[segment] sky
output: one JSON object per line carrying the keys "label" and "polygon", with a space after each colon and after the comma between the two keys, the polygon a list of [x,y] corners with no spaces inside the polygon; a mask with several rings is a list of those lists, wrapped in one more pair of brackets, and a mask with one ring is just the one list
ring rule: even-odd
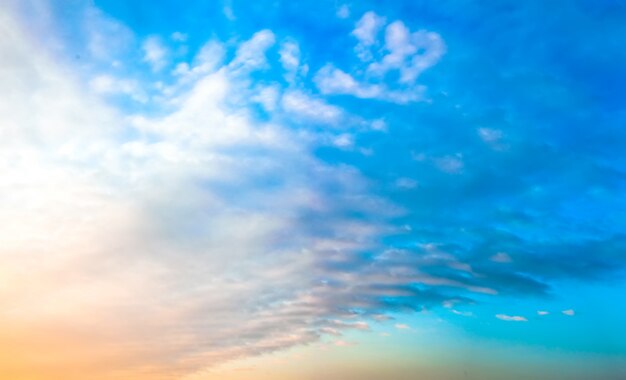
{"label": "sky", "polygon": [[0,378],[19,380],[129,379],[146,380],[523,380],[626,379],[626,107],[626,4],[617,0],[534,1],[400,0],[391,2],[324,0],[278,1],[4,0],[0,10]]}

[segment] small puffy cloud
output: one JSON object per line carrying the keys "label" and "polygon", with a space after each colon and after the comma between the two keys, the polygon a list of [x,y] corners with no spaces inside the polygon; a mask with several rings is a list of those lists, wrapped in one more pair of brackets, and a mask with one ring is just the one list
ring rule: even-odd
{"label": "small puffy cloud", "polygon": [[177,32],[172,33],[170,37],[172,41],[179,42],[184,42],[187,40],[188,36],[187,34],[180,32],[177,31]]}
{"label": "small puffy cloud", "polygon": [[167,62],[168,50],[161,40],[159,36],[150,36],[143,41],[142,48],[144,54],[143,61],[149,64],[154,72],[158,72],[166,66]]}
{"label": "small puffy cloud", "polygon": [[332,138],[332,143],[335,147],[344,149],[352,147],[354,144],[354,138],[352,135],[345,133],[339,135]]}
{"label": "small puffy cloud", "polygon": [[483,141],[487,143],[497,143],[502,137],[502,131],[494,129],[486,128],[479,128],[478,130],[478,134]]}
{"label": "small puffy cloud", "polygon": [[391,90],[384,84],[372,84],[358,81],[351,75],[335,67],[331,63],[321,68],[315,76],[314,81],[321,93],[326,95],[337,94],[351,95],[363,99],[379,99],[400,104],[404,104],[420,100],[422,96],[420,89],[400,90]]}
{"label": "small puffy cloud", "polygon": [[386,22],[385,18],[378,15],[371,11],[366,13],[365,13],[357,23],[354,30],[352,31],[352,35],[357,38],[358,42],[357,46],[355,47],[355,51],[358,57],[364,61],[369,61],[372,57],[370,50],[371,46],[375,44],[377,35]]}
{"label": "small puffy cloud", "polygon": [[277,104],[280,97],[280,90],[279,86],[275,85],[271,85],[269,86],[261,86],[256,94],[252,96],[252,100],[262,106],[264,110],[268,112],[272,112],[276,110]]}
{"label": "small puffy cloud", "polygon": [[447,156],[436,158],[434,160],[435,166],[440,170],[446,173],[451,174],[457,174],[461,172],[464,167],[464,163],[461,155],[456,155],[454,156]]}
{"label": "small puffy cloud", "polygon": [[510,256],[505,252],[498,252],[490,257],[490,260],[497,263],[508,263],[512,262],[512,260]]}
{"label": "small puffy cloud", "polygon": [[551,314],[547,311],[537,311],[537,314],[540,316],[545,316]]}
{"label": "small puffy cloud", "polygon": [[281,47],[279,53],[280,57],[280,61],[284,68],[288,71],[295,71],[299,67],[300,61],[300,49],[298,43],[294,41],[286,41],[281,44]]}
{"label": "small puffy cloud", "polygon": [[417,187],[419,183],[415,180],[411,178],[406,177],[402,177],[397,179],[396,178],[395,185],[396,187],[402,189],[413,189]]}
{"label": "small puffy cloud", "polygon": [[573,316],[575,315],[575,311],[572,309],[566,309],[568,310],[564,310],[563,309],[562,314],[569,316]]}
{"label": "small puffy cloud", "polygon": [[[384,50],[377,51],[374,58],[372,51],[373,47],[380,44],[378,37],[380,30],[385,26],[386,19],[373,12],[367,12],[357,23],[351,34],[359,40],[354,50],[361,63],[361,67],[351,73],[346,72],[329,63],[320,69],[314,79],[317,86],[323,94],[344,94],[366,99],[377,99],[402,104],[423,100],[424,87],[416,84],[416,80],[422,72],[436,64],[446,51],[445,45],[442,38],[436,33],[423,30],[412,32],[400,21],[396,21],[387,26],[384,39]],[[386,83],[386,74],[391,71],[399,71],[399,76],[395,83]]]}
{"label": "small puffy cloud", "polygon": [[377,131],[386,132],[388,128],[387,123],[382,119],[375,119],[377,120],[373,120],[370,125],[371,129],[372,130]]}
{"label": "small puffy cloud", "polygon": [[232,6],[229,1],[229,3],[224,6],[223,9],[223,13],[226,18],[231,21],[234,21],[236,18]]}
{"label": "small puffy cloud", "polygon": [[527,320],[525,317],[521,316],[511,316],[503,314],[497,314],[496,317],[497,318],[504,321],[515,322],[527,322]]}
{"label": "small puffy cloud", "polygon": [[242,43],[237,50],[235,57],[229,66],[230,66],[231,70],[240,71],[242,70],[247,71],[263,68],[267,66],[266,51],[275,44],[275,36],[273,32],[267,29],[255,33],[250,39]]}
{"label": "small puffy cloud", "polygon": [[405,324],[398,323],[394,325],[395,328],[399,330],[409,330],[412,328],[409,325]]}
{"label": "small puffy cloud", "polygon": [[288,39],[282,43],[279,51],[280,61],[286,72],[285,77],[286,80],[291,83],[300,75],[306,75],[308,70],[308,65],[301,65],[301,54],[299,45],[295,40]]}
{"label": "small puffy cloud", "polygon": [[322,100],[308,95],[301,91],[293,90],[285,93],[282,98],[281,105],[286,112],[299,116],[306,121],[320,122],[333,124],[338,122],[343,116],[343,112],[340,108],[328,104]]}
{"label": "small puffy cloud", "polygon": [[353,76],[329,64],[319,70],[314,80],[320,90],[324,94],[350,94],[360,98],[376,98],[381,96],[382,88],[377,85],[368,85],[357,82]]}
{"label": "small puffy cloud", "polygon": [[386,28],[385,37],[385,48],[388,52],[380,61],[374,62],[368,67],[368,71],[373,74],[381,76],[391,70],[398,70],[400,73],[400,83],[414,83],[418,76],[425,70],[429,68],[438,62],[445,52],[446,48],[442,38],[436,33],[421,30],[413,33],[400,21],[395,21]]}
{"label": "small puffy cloud", "polygon": [[337,10],[336,14],[338,18],[343,19],[350,17],[350,9],[347,4],[342,4]]}

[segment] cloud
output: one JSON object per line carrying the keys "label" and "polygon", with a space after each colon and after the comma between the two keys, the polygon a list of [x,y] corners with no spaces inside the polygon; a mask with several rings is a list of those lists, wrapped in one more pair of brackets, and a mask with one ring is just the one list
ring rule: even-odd
{"label": "cloud", "polygon": [[161,40],[159,36],[150,36],[143,41],[142,48],[144,55],[143,60],[150,65],[153,71],[157,72],[163,69],[167,64],[168,50]]}
{"label": "cloud", "polygon": [[442,38],[437,33],[425,31],[420,31],[412,33],[409,30],[401,21],[396,21],[387,26],[385,34],[385,48],[389,53],[383,56],[381,61],[371,63],[368,67],[368,71],[375,75],[381,76],[392,70],[398,70],[400,74],[399,83],[414,83],[418,76],[425,70],[436,64],[445,53],[446,48]]}
{"label": "cloud", "polygon": [[491,261],[499,263],[508,263],[512,262],[512,260],[510,256],[505,252],[499,252],[490,257],[490,259]]}
{"label": "cloud", "polygon": [[188,35],[184,33],[177,31],[175,32],[173,32],[170,37],[173,41],[180,42],[186,42],[188,38]]}
{"label": "cloud", "polygon": [[[5,148],[0,155],[3,170],[2,195],[16,206],[1,208],[0,220],[9,225],[0,252],[4,261],[0,274],[13,285],[0,289],[2,308],[11,311],[0,316],[3,331],[31,331],[13,342],[20,347],[46,347],[55,363],[110,375],[132,377],[147,366],[166,374],[181,374],[235,358],[269,352],[317,340],[321,334],[370,329],[366,321],[346,322],[357,309],[377,311],[382,305],[367,287],[372,277],[331,269],[356,258],[359,251],[372,248],[392,207],[369,193],[360,173],[351,167],[329,165],[309,154],[308,137],[279,124],[254,120],[249,104],[246,78],[239,79],[242,68],[258,67],[261,52],[273,35],[268,31],[241,45],[230,64],[208,63],[199,57],[186,86],[172,88],[169,110],[158,115],[123,115],[77,85],[79,78],[55,64],[33,46],[15,24],[0,46],[2,53],[14,58],[4,66],[2,97],[2,126]],[[302,93],[287,93],[282,102],[301,116],[311,100],[327,121],[336,120],[338,110]],[[95,77],[91,82],[95,94],[106,94],[118,84],[112,77]],[[34,350],[14,364],[20,373],[33,373],[32,358],[44,353]],[[26,266],[38,283],[19,281]],[[55,302],[39,302],[48,294]],[[350,217],[354,214],[373,217],[364,219]],[[107,366],[99,364],[107,356]]]}
{"label": "cloud", "polygon": [[310,96],[301,91],[293,90],[285,93],[282,98],[281,105],[286,112],[297,115],[305,120],[334,124],[338,122],[343,116],[343,112],[340,108],[328,104],[322,100]]}
{"label": "cloud", "polygon": [[137,81],[117,78],[104,74],[94,77],[89,83],[90,88],[96,93],[106,95],[113,95],[120,94],[125,95],[138,102],[143,103],[147,102],[148,99],[146,94],[140,86]]}
{"label": "cloud", "polygon": [[[418,76],[425,70],[435,65],[443,55],[446,49],[443,40],[437,33],[425,31],[411,33],[401,21],[396,21],[386,27],[384,47],[388,54],[372,54],[371,48],[378,43],[377,37],[381,28],[386,24],[385,18],[377,15],[373,12],[367,12],[358,22],[352,33],[358,40],[355,51],[360,60],[368,64],[354,71],[359,74],[358,80],[354,75],[337,68],[333,63],[328,63],[316,73],[314,80],[321,92],[326,95],[335,94],[351,95],[364,99],[377,99],[402,104],[423,100],[424,87],[415,83]],[[395,83],[387,83],[384,76],[391,71],[398,71],[400,75]]]}
{"label": "cloud", "polygon": [[228,1],[226,5],[224,5],[223,9],[223,13],[226,18],[231,21],[237,20],[233,10],[232,5],[230,1]]}
{"label": "cloud", "polygon": [[434,159],[434,162],[437,168],[444,172],[451,174],[455,174],[461,172],[464,167],[464,162],[461,155],[454,156],[446,156]]}
{"label": "cloud", "polygon": [[335,67],[330,63],[319,70],[315,75],[314,80],[321,93],[326,95],[335,94],[352,95],[359,98],[366,99],[378,99],[396,103],[403,104],[420,100],[422,96],[420,88],[400,91],[391,90],[385,84],[371,84],[359,82],[351,75]]}
{"label": "cloud", "polygon": [[459,311],[454,309],[450,310],[453,314],[454,314],[465,317],[471,317],[475,315],[472,312],[468,311]]}
{"label": "cloud", "polygon": [[395,324],[394,327],[399,330],[410,330],[411,328],[411,327],[405,324],[403,324],[397,323],[399,324]]}
{"label": "cloud", "polygon": [[262,105],[263,108],[268,112],[272,112],[276,110],[278,102],[280,98],[280,88],[276,85],[271,85],[269,86],[264,86],[260,87],[258,93],[253,96],[252,100]]}
{"label": "cloud", "polygon": [[370,47],[375,44],[377,35],[386,22],[385,18],[378,15],[372,11],[365,13],[357,23],[351,34],[358,39],[358,45],[354,48],[357,55],[361,60],[366,61],[371,60],[372,56],[370,51]]}
{"label": "cloud", "polygon": [[547,311],[537,311],[537,313],[539,316],[543,316],[551,314]]}
{"label": "cloud", "polygon": [[242,43],[237,50],[235,57],[230,64],[230,69],[235,72],[255,70],[263,68],[267,66],[266,51],[275,44],[275,34],[271,31],[266,29],[255,33],[249,40]]}
{"label": "cloud", "polygon": [[87,40],[87,50],[90,55],[96,59],[110,62],[116,59],[129,50],[133,46],[134,34],[130,29],[121,23],[105,14],[97,8],[88,5],[84,10],[84,18],[82,27],[85,32]]}
{"label": "cloud", "polygon": [[515,322],[525,322],[529,321],[524,317],[520,316],[511,316],[503,314],[497,314],[496,317],[497,318],[504,321]]}
{"label": "cloud", "polygon": [[338,340],[334,342],[334,345],[340,347],[347,347],[352,346],[355,344],[353,343],[342,340]]}
{"label": "cloud", "polygon": [[296,71],[300,64],[300,52],[299,45],[294,41],[287,41],[281,44],[280,55],[280,61],[285,69],[285,70],[290,71]]}
{"label": "cloud", "polygon": [[478,128],[478,133],[480,137],[484,142],[489,143],[497,143],[502,137],[502,131],[486,128]]}
{"label": "cloud", "polygon": [[573,316],[575,315],[575,311],[571,309],[566,309],[568,310],[564,310],[563,309],[562,314],[569,316]]}
{"label": "cloud", "polygon": [[186,62],[179,62],[171,73],[180,77],[183,83],[187,83],[198,78],[199,77],[214,72],[222,65],[226,52],[226,50],[220,42],[216,40],[209,40],[203,45],[195,55],[190,65]]}
{"label": "cloud", "polygon": [[301,54],[299,44],[294,40],[288,39],[282,43],[279,51],[280,61],[286,72],[285,79],[290,83],[294,83],[294,82],[298,76],[307,74],[308,69],[308,65],[301,65]]}
{"label": "cloud", "polygon": [[[285,90],[280,72],[265,71],[257,82],[248,73],[282,63],[271,49],[277,37],[267,29],[240,43],[209,40],[190,61],[177,62],[172,79],[166,69],[150,75],[166,79],[158,97],[143,79],[99,70],[95,76],[52,57],[9,15],[1,13],[4,34],[0,46],[3,58],[0,73],[1,193],[7,204],[0,211],[4,232],[0,249],[3,260],[0,275],[10,286],[0,287],[1,327],[20,339],[9,344],[29,353],[13,365],[25,371],[37,370],[31,359],[37,356],[99,374],[118,368],[122,377],[133,378],[147,368],[174,377],[227,361],[317,341],[324,335],[338,335],[389,315],[444,307],[456,311],[480,298],[551,295],[558,280],[606,281],[625,267],[623,222],[605,210],[621,206],[622,176],[609,148],[620,146],[621,136],[601,133],[605,128],[581,128],[568,112],[537,93],[520,95],[533,77],[545,78],[550,66],[510,67],[503,52],[493,51],[501,65],[472,72],[442,67],[451,94],[435,96],[433,103],[385,111],[379,103],[362,101],[362,112],[384,117],[386,133],[372,132],[373,122],[352,122],[347,101],[340,108],[323,95],[349,95],[404,104],[424,99],[424,89],[416,83],[425,64],[419,44],[428,44],[428,32],[412,32],[403,22],[387,28],[384,42],[373,42],[372,61],[323,65],[314,78],[321,95],[302,81]],[[94,39],[92,60],[105,63],[132,47],[132,33],[120,39]],[[117,108],[107,98],[120,92],[132,97],[136,90],[147,93],[150,112]],[[494,56],[470,54],[462,67],[481,67]],[[334,144],[344,150],[330,159],[316,152],[318,146]],[[342,159],[367,148],[371,156]],[[502,320],[525,321],[525,317],[500,314]],[[404,77],[403,81],[382,80],[392,72]],[[491,149],[506,136],[507,150]],[[128,63],[143,53],[137,49],[126,57]],[[355,166],[368,159],[368,171],[362,172]],[[101,30],[129,30],[119,23]],[[520,85],[512,73],[528,73]],[[452,96],[469,88],[471,97]],[[541,104],[543,112],[533,113],[533,103]],[[561,129],[562,116],[572,123]],[[507,260],[506,252],[514,252],[514,261]],[[545,109],[558,111],[554,120]],[[588,115],[600,114],[590,106]]]}
{"label": "cloud", "polygon": [[343,19],[350,17],[350,9],[347,4],[342,4],[337,10],[336,14],[338,18]]}

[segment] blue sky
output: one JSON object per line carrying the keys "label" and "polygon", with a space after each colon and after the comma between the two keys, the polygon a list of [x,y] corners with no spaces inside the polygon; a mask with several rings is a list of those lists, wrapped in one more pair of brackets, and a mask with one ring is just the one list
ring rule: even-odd
{"label": "blue sky", "polygon": [[626,139],[624,110],[626,7],[621,1],[498,1],[488,5],[470,1],[398,1],[387,4],[371,1],[185,1],[31,1],[9,1],[0,8],[0,114],[1,220],[7,231],[0,243],[0,307],[0,346],[14,341],[15,352],[0,352],[0,372],[16,378],[42,378],[51,372],[79,378],[214,379],[376,378],[403,379],[422,373],[434,379],[465,378],[616,379],[626,375],[626,337],[621,326],[626,317]]}

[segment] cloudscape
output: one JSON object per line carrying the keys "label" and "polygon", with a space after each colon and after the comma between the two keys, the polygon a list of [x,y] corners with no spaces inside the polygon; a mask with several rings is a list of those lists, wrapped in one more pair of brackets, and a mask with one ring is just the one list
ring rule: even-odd
{"label": "cloudscape", "polygon": [[25,380],[218,380],[522,380],[626,379],[626,85],[626,5],[618,0],[534,1],[289,1],[5,0],[0,9],[0,379]]}

